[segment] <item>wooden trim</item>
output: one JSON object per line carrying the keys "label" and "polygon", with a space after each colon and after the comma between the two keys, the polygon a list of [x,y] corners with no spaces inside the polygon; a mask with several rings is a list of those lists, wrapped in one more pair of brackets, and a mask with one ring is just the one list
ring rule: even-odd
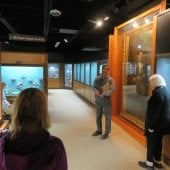
{"label": "wooden trim", "polygon": [[116,124],[117,124],[125,131],[131,136],[134,138],[140,143],[144,146],[146,146],[146,139],[142,131],[141,131],[137,128],[131,124],[129,122],[119,118],[117,116],[113,116],[112,119]]}
{"label": "wooden trim", "polygon": [[161,7],[160,5],[160,10],[163,11],[167,8],[167,0],[162,0],[161,5],[160,3]]}
{"label": "wooden trim", "polygon": [[155,54],[156,44],[156,31],[157,21],[157,17],[154,17],[153,20],[153,32],[152,43],[151,58],[151,69],[152,67],[151,71],[151,75],[154,74],[155,70],[155,58],[156,52]]}
{"label": "wooden trim", "polygon": [[166,0],[162,0],[161,3],[146,11],[141,14],[139,14],[139,15],[135,17],[130,20],[129,20],[126,22],[116,27],[119,29],[124,26],[131,23],[132,22],[147,15],[153,11],[157,10],[158,8],[161,12],[162,11],[166,9]]}
{"label": "wooden trim", "polygon": [[[114,28],[114,35],[110,36],[109,39],[109,56],[110,74],[113,78],[115,82],[115,92],[113,96],[112,97],[112,107],[113,121],[114,121],[122,127],[125,131],[131,135],[138,141],[144,145],[145,145],[145,138],[142,132],[143,131],[140,131],[138,127],[134,125],[129,121],[123,119],[120,115],[123,109],[122,108],[123,99],[122,88],[122,79],[123,81],[122,67],[125,51],[123,47],[124,43],[124,33],[121,32],[121,28],[125,26],[133,21],[141,18],[157,10],[162,11],[165,7],[165,0],[162,0],[160,4],[155,6],[130,20]],[[152,58],[151,65],[153,69],[154,67],[155,54],[156,34],[156,23],[154,17],[153,19],[153,23],[152,23],[154,34],[152,39],[152,43],[151,58]]]}

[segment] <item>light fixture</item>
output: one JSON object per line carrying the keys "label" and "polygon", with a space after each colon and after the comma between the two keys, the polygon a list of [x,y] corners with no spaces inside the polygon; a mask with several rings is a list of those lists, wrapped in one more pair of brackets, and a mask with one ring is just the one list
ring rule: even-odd
{"label": "light fixture", "polygon": [[110,18],[107,16],[105,16],[104,21],[108,20]]}
{"label": "light fixture", "polygon": [[139,24],[135,22],[134,24],[133,22],[133,27],[135,28],[139,27]]}
{"label": "light fixture", "polygon": [[60,44],[60,42],[56,42],[54,46],[56,49]]}
{"label": "light fixture", "polygon": [[146,20],[144,20],[146,24],[149,24],[150,20],[146,18],[144,19]]}
{"label": "light fixture", "polygon": [[140,45],[138,45],[138,48],[141,49],[143,47]]}
{"label": "light fixture", "polygon": [[96,24],[97,27],[99,27],[104,23],[101,21],[97,21]]}
{"label": "light fixture", "polygon": [[9,41],[4,41],[5,44],[10,44]]}
{"label": "light fixture", "polygon": [[56,9],[52,9],[51,11],[50,9],[50,14],[54,17],[59,17],[61,15],[61,11]]}
{"label": "light fixture", "polygon": [[64,42],[68,43],[68,41],[65,37]]}
{"label": "light fixture", "polygon": [[96,21],[89,19],[88,20],[88,21],[94,24],[96,24],[96,27],[99,27],[104,23],[100,20]]}

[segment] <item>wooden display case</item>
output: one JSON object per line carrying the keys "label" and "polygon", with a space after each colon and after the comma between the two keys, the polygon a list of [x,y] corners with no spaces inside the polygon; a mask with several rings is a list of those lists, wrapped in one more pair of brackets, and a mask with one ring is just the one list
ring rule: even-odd
{"label": "wooden display case", "polygon": [[[14,69],[15,71],[15,68],[22,68],[23,71],[24,69],[25,74],[29,75],[30,71],[29,72],[28,68],[30,69],[36,67],[41,69],[42,79],[43,80],[39,79],[39,86],[43,85],[41,86],[43,87],[39,89],[43,90],[47,95],[48,93],[48,65],[47,54],[45,53],[33,53],[15,52],[0,52],[0,63],[1,71],[0,69],[1,78],[1,82],[3,81],[2,78],[2,67],[6,66],[9,67],[15,67]],[[26,86],[23,88],[32,87],[38,88],[36,83],[33,84],[32,80],[27,79],[23,74],[23,72],[21,72],[19,77],[16,75],[12,76],[16,78],[11,78],[11,82],[12,82],[15,84],[18,80],[25,81],[27,80],[28,82]],[[12,93],[9,93],[9,95],[7,95],[9,102],[13,103],[18,93],[16,95]],[[1,108],[2,102],[1,102],[0,103],[0,118],[1,128],[4,128],[4,126],[2,123],[4,122],[2,114],[2,106]],[[0,101],[1,101],[1,99],[2,94],[1,92]],[[27,69],[25,72],[24,68]],[[0,86],[1,91],[2,93],[2,90]],[[8,75],[10,74],[8,71]]]}
{"label": "wooden display case", "polygon": [[[20,72],[20,70],[16,73],[16,77],[13,73],[8,73],[12,76],[8,78],[14,83],[12,84],[16,84],[20,82],[22,85],[27,79],[27,84],[22,88],[33,87],[37,87],[39,82],[39,86],[43,85],[42,90],[44,90],[47,94],[48,90],[48,65],[47,54],[43,53],[33,53],[15,52],[1,52],[1,67],[3,67],[5,73],[5,69],[12,69],[16,70],[17,69],[22,69]],[[33,72],[33,76],[34,76],[36,72],[37,74],[42,74],[42,76],[40,75],[39,80],[36,80],[35,76],[33,79],[29,78],[28,81],[27,78],[28,75],[30,78],[29,73],[30,75],[32,70]],[[35,71],[32,69],[35,69],[37,68],[40,73],[38,73],[36,69]],[[1,75],[3,70],[1,68]],[[18,78],[17,73],[19,74],[20,74]],[[5,83],[8,85],[6,81]],[[2,77],[3,79],[3,74]],[[5,79],[7,82],[6,78]],[[25,70],[24,68],[25,66]]]}
{"label": "wooden display case", "polygon": [[[166,9],[166,1],[164,0],[157,5],[139,15],[124,23],[114,28],[114,35],[110,35],[109,40],[109,57],[110,73],[114,80],[116,89],[114,94],[112,98],[112,107],[113,119],[123,127],[130,134],[140,142],[145,145],[145,138],[143,134],[144,124],[147,102],[148,97],[150,92],[148,88],[148,79],[150,75],[154,73],[155,65],[155,55],[156,33],[156,25],[155,16],[159,14],[162,11]],[[129,64],[129,68],[127,63],[133,63],[133,66]]]}

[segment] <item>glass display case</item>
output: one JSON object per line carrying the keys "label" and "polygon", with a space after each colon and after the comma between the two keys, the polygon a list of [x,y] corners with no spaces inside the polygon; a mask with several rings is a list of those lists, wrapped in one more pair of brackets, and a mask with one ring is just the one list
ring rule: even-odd
{"label": "glass display case", "polygon": [[59,75],[60,71],[59,73],[60,67],[59,69],[59,64],[48,64],[48,78],[55,79],[60,77],[60,73]]}
{"label": "glass display case", "polygon": [[93,86],[93,83],[97,75],[97,62],[92,62],[91,65],[91,77],[90,75],[91,79],[91,86]]}
{"label": "glass display case", "polygon": [[64,79],[65,86],[64,84],[65,88],[72,88],[72,64],[65,64],[65,81]]}
{"label": "glass display case", "polygon": [[45,67],[36,65],[37,66],[30,65],[32,66],[24,65],[2,65],[1,68],[1,76],[2,82],[6,83],[6,86],[4,90],[6,96],[17,96],[21,90],[31,87],[37,88],[41,90],[44,90],[44,68]]}
{"label": "glass display case", "polygon": [[169,92],[170,92],[170,75],[169,77],[170,73],[170,52],[169,55],[165,57],[164,56],[160,57],[157,57],[156,64],[156,73],[162,75],[164,78],[166,82],[166,87]]}
{"label": "glass display case", "polygon": [[109,63],[111,67],[110,74],[114,79],[116,86],[116,90],[112,98],[112,113],[120,120],[122,124],[127,123],[127,122],[143,133],[146,111],[147,103],[149,96],[149,76],[153,73],[154,69],[154,47],[156,40],[156,31],[155,33],[156,22],[155,18],[163,8],[161,8],[161,4],[150,9],[128,21],[114,28],[114,36],[110,35],[109,50]]}
{"label": "glass display case", "polygon": [[80,70],[81,74],[80,79],[80,81],[84,83],[84,63],[81,63],[80,68],[81,66]]}
{"label": "glass display case", "polygon": [[76,80],[79,81],[80,81],[80,64],[77,64],[77,74],[76,78],[77,76]]}
{"label": "glass display case", "polygon": [[73,74],[75,81],[77,77],[76,78],[77,74],[77,67],[76,66],[78,65],[74,64],[74,70],[73,68],[74,74]]}
{"label": "glass display case", "polygon": [[90,85],[90,63],[85,63],[85,84]]}

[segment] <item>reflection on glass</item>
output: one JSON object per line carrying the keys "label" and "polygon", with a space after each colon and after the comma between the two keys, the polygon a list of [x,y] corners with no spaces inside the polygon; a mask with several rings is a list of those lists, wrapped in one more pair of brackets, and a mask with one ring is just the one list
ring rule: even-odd
{"label": "reflection on glass", "polygon": [[7,97],[8,96],[15,96],[19,94],[19,92],[26,88],[32,87],[37,88],[41,90],[43,90],[44,79],[43,78],[43,67],[39,66],[32,67],[34,66],[1,66],[1,68],[2,82],[6,83],[6,86],[4,90]]}
{"label": "reflection on glass", "polygon": [[127,76],[134,75],[135,77],[136,73],[136,67],[137,67],[135,62],[127,62],[126,65],[126,74]]}
{"label": "reflection on glass", "polygon": [[91,65],[91,86],[92,86],[95,79],[97,75],[97,62],[92,62]]}
{"label": "reflection on glass", "polygon": [[65,64],[65,87],[72,87],[72,64]]}
{"label": "reflection on glass", "polygon": [[80,64],[77,64],[77,75],[76,73],[77,76],[77,80],[80,81]]}
{"label": "reflection on glass", "polygon": [[77,74],[76,76],[77,70],[77,66],[78,65],[74,64],[74,79],[77,80]]}
{"label": "reflection on glass", "polygon": [[48,64],[48,78],[55,78],[53,79],[58,78],[59,78],[59,64]]}
{"label": "reflection on glass", "polygon": [[90,85],[90,63],[85,63],[85,84]]}
{"label": "reflection on glass", "polygon": [[99,74],[103,73],[102,72],[102,68],[103,64],[99,66]]}
{"label": "reflection on glass", "polygon": [[136,124],[138,126],[142,128],[143,128],[144,124],[147,103],[148,97],[149,87],[150,65],[150,57],[152,41],[152,27],[150,26],[146,26],[141,29],[140,27],[135,29],[135,30],[125,34],[125,37],[124,46],[126,49],[126,51],[124,55],[123,64],[123,98],[123,111],[122,116]]}
{"label": "reflection on glass", "polygon": [[84,64],[82,62],[81,67],[81,82],[84,82]]}

